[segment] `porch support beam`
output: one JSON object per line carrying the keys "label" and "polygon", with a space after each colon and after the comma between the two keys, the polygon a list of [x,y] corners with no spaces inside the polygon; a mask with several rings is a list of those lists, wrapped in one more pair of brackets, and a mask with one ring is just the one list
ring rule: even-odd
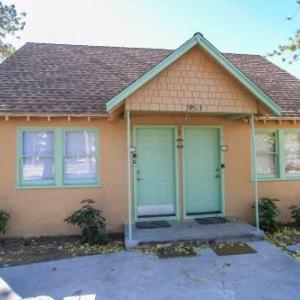
{"label": "porch support beam", "polygon": [[132,240],[132,192],[131,185],[132,181],[131,176],[131,128],[130,111],[126,109],[127,132],[127,153],[128,173],[128,226],[129,240]]}
{"label": "porch support beam", "polygon": [[232,115],[228,115],[227,118],[229,120],[238,120],[248,117],[248,114],[230,114]]}
{"label": "porch support beam", "polygon": [[258,232],[260,230],[259,225],[259,217],[258,198],[258,187],[257,182],[256,163],[256,150],[255,131],[255,121],[254,116],[252,113],[250,118],[251,134],[251,140],[252,148],[251,146],[252,152],[252,177],[254,193],[255,207],[256,227]]}

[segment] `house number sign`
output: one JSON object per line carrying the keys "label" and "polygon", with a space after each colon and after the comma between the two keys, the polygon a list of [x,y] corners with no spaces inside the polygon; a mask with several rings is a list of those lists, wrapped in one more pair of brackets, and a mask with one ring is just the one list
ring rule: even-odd
{"label": "house number sign", "polygon": [[189,112],[202,112],[203,110],[202,105],[198,104],[200,105],[187,105],[186,107],[186,111]]}

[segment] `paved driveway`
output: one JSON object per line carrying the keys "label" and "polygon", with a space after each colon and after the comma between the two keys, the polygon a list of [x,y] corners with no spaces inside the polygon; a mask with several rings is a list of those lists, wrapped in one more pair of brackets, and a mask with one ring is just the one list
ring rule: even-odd
{"label": "paved driveway", "polygon": [[[129,299],[207,299],[211,300],[220,299],[256,300],[261,299],[294,299],[299,299],[300,291],[300,263],[285,254],[265,241],[258,241],[249,244],[259,252],[255,254],[217,257],[210,249],[201,250],[202,255],[198,257],[165,259],[161,260],[152,255],[144,256],[138,253],[123,252],[119,253],[76,258],[0,269],[0,277],[2,281],[2,295],[0,285],[0,300],[17,299],[19,294],[22,297],[30,297],[40,295],[46,295],[58,299],[78,294],[96,294],[98,300]],[[4,284],[9,285],[16,294],[5,292]]]}

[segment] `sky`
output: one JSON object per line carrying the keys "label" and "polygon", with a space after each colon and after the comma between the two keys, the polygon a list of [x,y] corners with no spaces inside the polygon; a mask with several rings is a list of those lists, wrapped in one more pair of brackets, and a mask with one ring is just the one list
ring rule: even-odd
{"label": "sky", "polygon": [[[83,0],[4,0],[5,3],[14,3],[19,11],[27,12],[26,25],[18,40],[8,39],[18,48],[27,42],[42,42],[76,44],[165,48],[175,49],[188,39],[196,32],[200,32],[215,46],[222,52],[245,53],[266,55],[279,45],[286,42],[300,26],[300,13],[295,0]],[[300,60],[292,65],[277,58],[271,60],[300,78]],[[287,21],[286,17],[296,15],[292,21]]]}

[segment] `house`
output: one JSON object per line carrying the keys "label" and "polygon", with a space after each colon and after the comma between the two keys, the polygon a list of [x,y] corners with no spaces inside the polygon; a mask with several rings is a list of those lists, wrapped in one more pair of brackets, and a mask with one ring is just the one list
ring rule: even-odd
{"label": "house", "polygon": [[199,32],[175,50],[28,43],[0,65],[0,138],[1,142],[0,195],[0,207],[11,213],[9,236],[29,236],[71,234],[75,229],[63,220],[80,206],[80,201],[91,197],[103,211],[110,230],[120,231],[124,223],[142,220],[188,219],[205,216],[234,216],[253,223],[255,219],[253,205],[261,196],[280,198],[281,220],[288,220],[289,213],[286,206],[300,202],[300,80],[258,55],[221,53]]}

